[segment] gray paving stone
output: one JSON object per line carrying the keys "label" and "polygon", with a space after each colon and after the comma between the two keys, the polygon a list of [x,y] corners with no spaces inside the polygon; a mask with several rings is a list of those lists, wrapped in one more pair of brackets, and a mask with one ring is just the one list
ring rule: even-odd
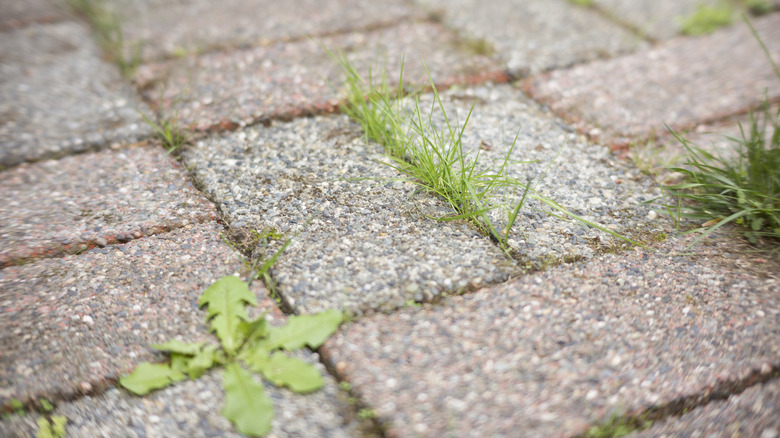
{"label": "gray paving stone", "polygon": [[149,134],[149,129],[143,122],[137,111],[147,109],[136,97],[129,85],[124,83],[116,67],[102,60],[89,32],[84,26],[73,22],[63,22],[58,24],[42,25],[36,24],[3,33],[0,37],[0,168],[27,161],[60,156],[76,152],[105,147],[113,143],[131,143]]}
{"label": "gray paving stone", "polygon": [[422,17],[421,11],[411,7],[405,1],[381,0],[368,3],[358,0],[295,0],[282,2],[271,0],[227,0],[216,3],[207,0],[162,1],[158,0],[109,0],[106,5],[120,17],[125,41],[142,43],[142,58],[147,61],[189,53],[207,52],[216,49],[226,49],[270,44],[276,42],[317,37],[344,32],[382,27],[398,22]]}
{"label": "gray paving stone", "polygon": [[0,33],[12,29],[25,26],[32,23],[42,23],[55,22],[68,18],[72,18],[73,14],[66,6],[63,2],[56,0],[28,0],[24,1],[10,0],[0,0]]}
{"label": "gray paving stone", "polygon": [[[430,299],[448,291],[455,291],[504,280],[518,268],[498,248],[468,224],[461,222],[439,222],[425,218],[423,214],[439,217],[449,212],[443,201],[423,194],[415,195],[414,185],[396,180],[401,175],[376,160],[383,160],[375,144],[365,144],[355,126],[343,116],[298,119],[290,123],[274,123],[268,128],[259,126],[203,141],[185,152],[185,161],[202,188],[217,204],[232,227],[244,227],[262,232],[273,229],[293,238],[293,242],[272,270],[280,292],[297,312],[308,313],[330,308],[342,308],[358,313],[395,308],[410,300]],[[278,243],[269,250],[258,249],[267,256],[278,247]]]}
{"label": "gray paving stone", "polygon": [[680,32],[680,19],[686,17],[695,12],[700,5],[707,5],[714,6],[719,4],[718,0],[658,0],[654,1],[642,0],[636,0],[629,2],[618,0],[594,0],[594,4],[604,11],[618,20],[627,23],[640,32],[656,40],[665,40],[677,36]]}
{"label": "gray paving stone", "polygon": [[511,73],[522,76],[633,51],[643,45],[641,40],[622,27],[608,20],[594,10],[575,5],[565,0],[517,0],[501,2],[492,2],[488,7],[484,2],[476,0],[416,0],[422,5],[442,17],[444,23],[457,30],[466,39],[483,40],[494,47],[498,56],[505,64]]}
{"label": "gray paving stone", "polygon": [[405,54],[404,79],[412,84],[427,84],[423,58],[437,84],[441,85],[506,79],[502,69],[486,57],[469,53],[454,35],[439,25],[420,23],[408,23],[393,27],[329,37],[241,50],[208,54],[203,56],[143,66],[139,69],[137,81],[140,87],[147,90],[149,99],[159,101],[161,92],[168,113],[177,115],[185,124],[197,130],[233,128],[274,118],[287,118],[336,110],[338,97],[331,87],[340,87],[344,78],[337,65],[320,45],[332,50],[343,50],[359,72],[367,76],[370,68],[376,73],[386,64],[389,79],[398,78]]}
{"label": "gray paving stone", "polygon": [[215,219],[214,207],[188,183],[188,177],[179,164],[159,148],[138,147],[105,151],[20,166],[0,173],[0,267],[25,262],[31,259],[80,252],[89,248],[105,246],[171,230],[186,225]]}
{"label": "gray paving stone", "polygon": [[[142,397],[135,397],[123,390],[112,388],[98,396],[86,396],[73,402],[59,402],[52,414],[65,416],[68,420],[66,429],[68,437],[96,438],[179,437],[242,437],[220,413],[224,398],[220,371],[212,371],[195,381],[186,381]],[[273,399],[275,413],[272,429],[267,437],[337,437],[360,436],[357,431],[357,422],[349,419],[353,408],[347,404],[345,395],[338,389],[335,382],[318,362],[316,353],[298,356],[318,367],[325,377],[325,386],[315,393],[300,395],[266,384],[266,393]],[[0,434],[5,437],[31,437],[37,430],[37,413],[23,417],[16,417],[0,422]]]}
{"label": "gray paving stone", "polygon": [[694,237],[670,238],[653,252],[638,250],[620,254],[606,254],[588,262],[557,266],[547,271],[417,309],[405,309],[390,315],[372,315],[343,328],[320,351],[387,425],[387,436],[572,436],[615,414],[638,411],[686,397],[694,398],[766,376],[780,365],[780,285],[778,263],[742,254],[734,241],[722,238],[697,249],[698,257],[678,255]]}
{"label": "gray paving stone", "polygon": [[[596,137],[603,137],[617,147],[627,145],[631,139],[665,134],[664,122],[677,130],[683,130],[745,112],[759,103],[766,89],[771,100],[780,96],[780,81],[745,24],[738,24],[708,36],[697,38],[680,38],[630,56],[592,63],[530,79],[523,86],[535,98],[549,104],[553,111],[572,121],[581,132],[587,132]],[[775,13],[752,21],[776,62],[780,60],[780,14]]]}
{"label": "gray paving stone", "polygon": [[[590,143],[581,135],[577,135],[559,119],[524,95],[521,91],[508,85],[498,85],[455,90],[443,94],[447,113],[463,122],[472,104],[476,103],[463,136],[464,148],[474,155],[479,152],[479,161],[484,164],[502,162],[517,135],[517,140],[509,159],[520,163],[508,167],[507,174],[522,182],[531,179],[534,190],[588,221],[598,223],[627,237],[642,241],[652,240],[653,230],[664,224],[666,219],[658,217],[642,202],[661,196],[656,183],[625,162],[615,158],[606,147]],[[590,258],[608,248],[629,247],[628,243],[575,220],[567,220],[545,213],[551,208],[539,201],[528,199],[509,235],[508,242],[520,264],[531,268],[542,268],[559,262]],[[491,202],[495,204],[507,204],[504,209],[497,208],[489,214],[497,230],[504,230],[507,219],[507,211],[520,201],[522,189],[496,193]],[[434,111],[434,120],[441,128],[445,125],[439,111]],[[430,108],[431,96],[426,96],[421,107]]]}
{"label": "gray paving stone", "polygon": [[[161,360],[163,356],[148,346],[176,337],[193,342],[210,339],[203,311],[198,310],[198,299],[203,290],[219,277],[237,272],[242,266],[235,253],[222,242],[215,222],[195,226],[189,225],[173,232],[57,259],[46,259],[22,266],[8,267],[0,271],[0,327],[0,405],[6,405],[12,397],[24,401],[45,397],[51,400],[67,399],[86,393],[99,393],[122,373],[129,372],[137,363],[148,360]],[[259,301],[268,309],[274,305],[260,284],[252,284]]]}
{"label": "gray paving stone", "polygon": [[680,417],[669,419],[661,423],[657,423],[647,430],[630,436],[637,438],[643,437],[650,438],[740,436],[763,438],[775,438],[780,436],[780,380],[774,379],[764,384],[754,386],[737,395],[733,395],[726,400],[714,402],[702,407],[697,408]]}

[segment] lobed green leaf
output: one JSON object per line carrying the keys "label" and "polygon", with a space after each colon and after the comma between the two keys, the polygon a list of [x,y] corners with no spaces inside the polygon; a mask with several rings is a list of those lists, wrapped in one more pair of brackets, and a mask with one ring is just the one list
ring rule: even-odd
{"label": "lobed green leaf", "polygon": [[269,397],[265,394],[264,387],[255,381],[250,374],[235,363],[229,363],[223,371],[223,384],[226,396],[222,414],[235,425],[239,432],[253,436],[260,436],[265,434],[270,430],[273,417],[273,406]]}
{"label": "lobed green leaf", "polygon": [[330,309],[314,315],[302,315],[289,317],[287,325],[280,327],[270,327],[266,342],[269,350],[273,350],[279,348],[290,350],[301,348],[307,345],[312,348],[317,348],[333,333],[337,330],[343,319],[343,315],[340,310]]}
{"label": "lobed green leaf", "polygon": [[152,364],[148,362],[143,362],[137,366],[131,374],[120,378],[119,383],[128,390],[138,395],[144,395],[153,390],[163,388],[170,385],[175,381],[181,380],[184,376],[182,372],[174,369],[170,366],[166,364]]}

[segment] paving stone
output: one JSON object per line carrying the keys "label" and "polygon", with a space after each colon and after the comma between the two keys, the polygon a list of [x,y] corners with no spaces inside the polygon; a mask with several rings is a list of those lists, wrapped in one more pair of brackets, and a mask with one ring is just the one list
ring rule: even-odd
{"label": "paving stone", "polygon": [[[274,122],[269,128],[259,126],[202,141],[185,152],[185,161],[202,188],[216,203],[232,227],[256,230],[262,233],[274,230],[292,239],[292,243],[272,270],[279,292],[297,312],[310,313],[329,308],[342,308],[357,313],[396,308],[409,300],[431,299],[441,294],[505,280],[517,268],[498,248],[471,226],[463,222],[439,222],[422,216],[440,217],[451,212],[442,200],[422,194],[416,195],[414,185],[397,180],[400,174],[376,160],[384,160],[375,144],[365,144],[356,126],[348,122],[345,116],[297,119],[291,123]],[[278,242],[266,250],[259,246],[257,251],[266,258],[280,246]]]}
{"label": "paving stone", "polygon": [[[507,175],[523,183],[530,179],[536,194],[546,197],[586,220],[600,224],[627,237],[643,241],[652,240],[653,232],[667,218],[659,218],[642,202],[661,196],[657,183],[642,175],[628,163],[616,159],[606,147],[589,143],[583,135],[577,135],[559,119],[509,85],[475,87],[443,93],[444,106],[452,122],[456,119],[464,121],[472,104],[476,103],[462,137],[464,148],[474,156],[479,152],[479,160],[484,167],[491,163],[502,163],[516,137],[516,141],[509,159],[520,164],[507,166]],[[609,248],[614,250],[629,244],[579,221],[560,218],[546,213],[552,209],[538,200],[528,198],[508,236],[508,244],[522,265],[529,268],[542,268],[559,262],[590,258]],[[508,213],[522,198],[523,188],[497,192],[490,201],[495,205],[504,204],[504,208],[495,209],[488,215],[498,230],[505,230]],[[439,128],[446,127],[441,111],[436,110],[433,119]],[[422,108],[431,108],[431,95],[422,99]]]}
{"label": "paving stone", "polygon": [[665,40],[677,36],[680,32],[680,20],[695,12],[700,5],[716,6],[719,2],[715,0],[659,0],[655,1],[639,0],[628,2],[617,0],[594,0],[593,4],[618,20],[628,24],[643,34],[657,40]]}
{"label": "paving stone", "polygon": [[137,147],[98,152],[20,166],[0,173],[0,267],[16,263],[23,263],[31,259],[80,252],[89,248],[105,246],[171,230],[189,224],[215,219],[214,207],[189,184],[185,171],[161,149],[150,147]]}
{"label": "paving stone", "polygon": [[[224,400],[221,373],[213,371],[194,381],[185,381],[143,397],[135,397],[123,390],[112,388],[98,396],[86,396],[73,402],[58,402],[52,415],[64,415],[68,420],[66,429],[68,437],[103,438],[170,437],[182,436],[193,437],[243,437],[220,413]],[[266,392],[273,401],[275,413],[269,437],[340,437],[357,436],[357,422],[349,419],[351,407],[347,404],[345,395],[338,389],[335,382],[318,362],[316,352],[297,356],[316,366],[325,377],[325,387],[314,393],[301,395],[266,384]],[[31,437],[37,430],[38,414],[29,414],[23,417],[15,416],[0,423],[0,434],[5,437]]]}
{"label": "paving stone", "polygon": [[671,418],[661,423],[657,423],[647,430],[630,436],[635,437],[645,437],[666,438],[687,436],[687,437],[744,436],[763,438],[771,438],[780,436],[780,380],[774,379],[766,383],[749,388],[740,394],[730,396],[727,400],[713,402],[705,406],[699,407],[679,417]]}
{"label": "paving stone", "polygon": [[131,42],[142,42],[142,58],[147,61],[189,53],[207,52],[218,49],[267,45],[275,42],[316,37],[356,30],[362,30],[385,26],[401,21],[422,17],[421,12],[402,1],[380,0],[369,3],[358,0],[297,0],[282,2],[271,0],[227,0],[216,3],[207,0],[164,1],[156,0],[109,0],[106,5],[121,18],[124,40]]}
{"label": "paving stone", "polygon": [[[74,398],[80,394],[99,393],[122,373],[128,372],[143,360],[162,360],[163,356],[148,345],[176,338],[195,342],[211,338],[204,320],[205,313],[198,310],[198,298],[205,289],[219,277],[237,272],[242,266],[235,253],[222,242],[216,223],[207,223],[106,248],[96,248],[79,255],[72,255],[57,259],[46,259],[22,266],[8,267],[0,271],[0,327],[0,405],[6,405],[12,397],[24,401],[43,397],[53,400]],[[272,303],[260,283],[253,283],[253,288],[264,308],[272,308]]]}
{"label": "paving stone", "polygon": [[457,30],[465,38],[476,41],[483,40],[496,50],[497,55],[514,75],[522,76],[633,51],[642,46],[643,42],[626,29],[605,18],[593,9],[577,6],[566,0],[518,0],[492,3],[487,8],[484,2],[476,0],[416,0],[421,4],[441,16],[444,23]]}
{"label": "paving stone", "polygon": [[387,436],[547,436],[573,436],[617,413],[637,412],[683,398],[693,399],[767,377],[780,367],[780,290],[778,262],[742,254],[734,241],[722,238],[696,249],[698,257],[679,255],[694,236],[681,239],[671,237],[653,252],[640,249],[621,254],[605,254],[591,261],[558,266],[544,272],[416,309],[408,308],[389,315],[372,315],[344,327],[321,348],[321,352],[387,426]]}
{"label": "paving stone", "polygon": [[[595,137],[604,137],[617,146],[624,146],[633,138],[665,134],[664,122],[677,130],[690,129],[699,124],[711,122],[744,112],[758,105],[768,88],[769,99],[780,98],[780,82],[746,25],[738,24],[708,36],[697,38],[680,38],[629,56],[584,65],[527,80],[523,85],[533,97],[546,103],[557,113],[574,122],[578,129]],[[753,20],[754,25],[776,62],[780,59],[780,13]]]}
{"label": "paving stone", "polygon": [[123,82],[116,67],[103,62],[87,28],[75,22],[63,22],[58,24],[42,25],[35,24],[20,29],[4,32],[0,38],[0,168],[27,161],[59,156],[107,146],[113,143],[131,143],[149,134],[149,129],[143,122],[137,110],[149,111],[136,97],[129,85]]}
{"label": "paving stone", "polygon": [[336,110],[338,97],[331,87],[340,87],[344,76],[322,46],[332,50],[344,50],[358,72],[367,76],[370,68],[376,73],[386,64],[389,79],[397,78],[405,54],[404,79],[412,84],[428,84],[422,59],[427,65],[435,82],[444,86],[454,83],[477,82],[493,79],[505,79],[502,70],[488,58],[468,53],[456,37],[437,24],[411,23],[364,33],[354,33],[324,38],[318,41],[308,40],[235,51],[215,53],[198,57],[145,66],[139,69],[137,82],[141,88],[146,89],[150,100],[159,100],[161,92],[168,113],[175,114],[187,125],[199,130],[234,127],[275,118],[286,118]]}
{"label": "paving stone", "polygon": [[28,0],[24,1],[10,0],[0,0],[0,29],[0,33],[12,29],[25,26],[31,23],[48,23],[62,20],[73,16],[72,12],[62,2],[55,0]]}

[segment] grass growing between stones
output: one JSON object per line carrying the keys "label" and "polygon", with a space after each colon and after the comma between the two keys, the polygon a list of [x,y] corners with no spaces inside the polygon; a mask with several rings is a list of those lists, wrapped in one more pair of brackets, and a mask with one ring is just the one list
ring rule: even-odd
{"label": "grass growing between stones", "polygon": [[[432,91],[433,97],[430,109],[421,109],[419,92],[405,94],[403,78],[404,66],[402,62],[397,88],[392,92],[384,70],[378,78],[369,71],[367,84],[343,54],[326,50],[339,65],[344,73],[346,90],[341,110],[360,125],[366,137],[382,146],[390,161],[384,162],[405,176],[407,181],[445,200],[453,209],[455,214],[432,219],[443,221],[466,219],[498,244],[507,255],[511,255],[508,239],[519,213],[529,199],[537,200],[558,213],[638,246],[642,245],[603,226],[576,215],[554,201],[536,192],[530,178],[524,181],[511,176],[508,171],[510,166],[529,163],[510,159],[517,142],[517,135],[502,160],[486,164],[479,161],[479,148],[474,154],[464,148],[463,135],[476,103],[471,108],[462,124],[452,123],[429,72],[427,87]],[[487,214],[496,208],[505,211],[504,226],[494,224]],[[495,203],[496,199],[518,199],[517,202]],[[434,113],[445,121],[441,124],[434,123]]]}
{"label": "grass growing between stones", "polygon": [[[667,127],[689,154],[682,166],[669,169],[682,175],[683,182],[665,186],[666,196],[673,201],[664,207],[678,220],[685,218],[705,222],[703,226],[708,229],[690,245],[695,244],[726,224],[733,223],[740,225],[740,231],[753,245],[766,238],[775,243],[774,253],[780,249],[780,107],[773,111],[765,95],[761,111],[751,113],[748,127],[740,125],[741,138],[727,137],[735,147],[736,159],[719,157],[695,146],[671,129]],[[761,46],[780,81],[780,68],[775,64],[763,42],[748,21],[753,34]]]}
{"label": "grass growing between stones", "polygon": [[[158,107],[158,112],[155,118],[150,117],[140,110],[138,112],[144,121],[154,132],[156,137],[166,149],[169,154],[178,152],[187,140],[187,136],[184,129],[180,126],[178,116],[178,109],[170,113],[166,114],[164,110],[164,101],[161,92],[160,101]],[[178,94],[171,107],[176,107],[179,100],[187,88]]]}

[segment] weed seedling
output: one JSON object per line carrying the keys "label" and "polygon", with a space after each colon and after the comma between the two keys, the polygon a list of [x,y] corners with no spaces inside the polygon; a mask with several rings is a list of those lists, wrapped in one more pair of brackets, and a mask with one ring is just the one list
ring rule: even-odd
{"label": "weed seedling", "polygon": [[727,26],[731,24],[733,11],[731,5],[725,2],[711,6],[704,4],[700,4],[692,14],[678,19],[680,29],[683,34],[694,36],[702,35],[711,33],[721,27]]}
{"label": "weed seedling", "polygon": [[179,93],[170,106],[175,109],[170,113],[166,115],[165,110],[164,100],[161,92],[157,118],[153,119],[142,112],[138,111],[146,124],[154,130],[156,136],[161,142],[169,154],[178,152],[187,139],[185,132],[179,125],[177,104],[186,89]]}

